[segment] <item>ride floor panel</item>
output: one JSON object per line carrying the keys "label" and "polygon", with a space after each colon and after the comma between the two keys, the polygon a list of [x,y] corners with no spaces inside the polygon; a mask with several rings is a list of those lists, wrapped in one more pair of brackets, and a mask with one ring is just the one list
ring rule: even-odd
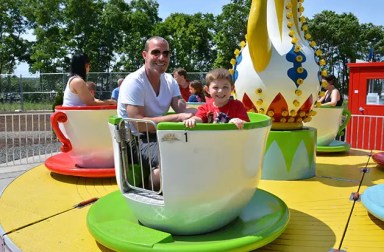
{"label": "ride floor panel", "polygon": [[[332,248],[338,249],[341,243],[341,249],[350,252],[357,251],[384,251],[384,222],[369,214],[360,201],[349,200],[351,193],[359,190],[361,194],[369,186],[384,183],[384,167],[378,165],[369,158],[370,151],[352,149],[344,153],[330,153],[318,155],[316,159],[316,177],[307,180],[289,181],[261,180],[259,187],[279,197],[288,205],[291,216],[287,228],[280,237],[256,251],[328,251]],[[11,248],[16,247],[22,251],[111,251],[96,242],[87,229],[86,221],[89,205],[82,208],[73,208],[77,203],[96,197],[100,198],[118,189],[114,178],[88,178],[68,176],[52,173],[43,165],[39,165],[23,174],[13,181],[3,192],[0,199],[0,216],[1,234],[8,233],[5,240]],[[370,172],[364,173],[360,170],[367,166]]]}

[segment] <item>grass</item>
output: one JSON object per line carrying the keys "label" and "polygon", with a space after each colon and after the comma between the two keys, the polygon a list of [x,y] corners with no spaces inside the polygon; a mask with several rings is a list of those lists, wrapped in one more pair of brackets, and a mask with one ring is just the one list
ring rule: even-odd
{"label": "grass", "polygon": [[14,102],[12,103],[1,103],[0,110],[1,113],[13,112],[18,111],[22,111],[26,112],[36,110],[51,110],[52,112],[52,103],[46,102],[32,103],[34,102],[24,102],[23,105],[23,109],[20,102]]}

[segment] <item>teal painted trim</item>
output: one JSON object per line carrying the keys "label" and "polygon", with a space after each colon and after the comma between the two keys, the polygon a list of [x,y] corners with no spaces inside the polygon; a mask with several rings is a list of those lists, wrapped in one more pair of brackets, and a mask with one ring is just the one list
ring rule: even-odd
{"label": "teal painted trim", "polygon": [[[193,131],[200,130],[237,130],[237,127],[232,123],[216,124],[218,123],[199,123],[193,128],[187,128],[183,123],[179,122],[162,122],[157,125],[157,130],[189,130]],[[248,115],[251,121],[244,124],[244,129],[248,129],[261,128],[269,126],[272,124],[271,118],[268,116],[251,112],[248,112]]]}

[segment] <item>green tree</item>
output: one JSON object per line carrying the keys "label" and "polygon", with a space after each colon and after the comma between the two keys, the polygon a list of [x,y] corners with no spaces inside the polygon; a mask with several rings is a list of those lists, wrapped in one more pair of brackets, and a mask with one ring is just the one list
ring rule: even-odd
{"label": "green tree", "polygon": [[[12,73],[16,65],[17,61],[24,61],[27,56],[28,51],[27,49],[30,45],[27,40],[21,36],[26,34],[29,24],[27,20],[22,14],[19,7],[23,5],[23,1],[19,0],[0,0],[0,74],[7,73]],[[0,92],[1,90],[1,84],[0,86]]]}
{"label": "green tree", "polygon": [[372,48],[375,53],[379,55],[384,55],[384,27],[382,26],[376,26],[371,23],[367,23],[369,24],[362,24],[361,27],[361,32],[359,36],[360,46],[361,46],[359,51],[360,55],[359,55],[361,59],[368,61],[369,59],[369,50]]}
{"label": "green tree", "polygon": [[67,0],[66,5],[63,11],[64,15],[65,33],[66,43],[67,54],[72,55],[77,52],[85,52],[91,57],[91,67],[92,71],[101,71],[106,70],[106,68],[109,64],[111,53],[105,52],[105,47],[101,47],[104,38],[101,30],[102,26],[100,21],[105,3],[101,0],[84,0],[80,1],[76,0]]}
{"label": "green tree", "polygon": [[214,24],[214,16],[211,14],[205,14],[199,13],[192,15],[178,13],[174,13],[165,19],[165,21],[156,26],[155,33],[167,39],[170,44],[171,52],[172,50],[170,69],[177,67],[182,67],[191,72],[198,71],[206,71],[211,69],[216,55],[212,42],[213,36],[213,32],[212,28]]}
{"label": "green tree", "polygon": [[[337,14],[332,11],[324,11],[315,15],[313,19],[308,21],[309,32],[311,33],[313,40],[317,43],[318,47],[323,53],[322,57],[326,60],[326,66],[324,67],[328,72],[337,75],[339,82],[340,92],[344,94],[348,94],[348,84],[349,80],[347,63],[355,62],[359,55],[359,49],[361,48],[358,36],[361,33],[361,28],[357,17],[350,13]],[[351,34],[356,34],[357,36],[351,36]]]}
{"label": "green tree", "polygon": [[118,61],[114,67],[114,71],[136,71],[143,63],[141,53],[144,47],[145,41],[150,37],[157,34],[153,32],[154,26],[162,20],[158,15],[158,8],[159,6],[157,2],[152,0],[132,0],[129,5],[130,13],[126,15],[123,23],[122,32],[123,32],[122,41],[116,49],[116,53],[118,56]]}
{"label": "green tree", "polygon": [[[82,1],[70,0],[26,0],[29,7],[25,9],[26,16],[33,22],[34,33],[37,38],[32,48],[31,61],[33,71],[47,72],[68,71],[70,57],[75,53],[80,51],[85,52],[89,55],[92,61],[91,67],[92,71],[109,71],[114,58],[115,44],[122,41],[117,37],[122,34],[120,33],[122,20],[116,20],[123,15],[127,5],[123,0],[114,0],[107,2],[100,0],[86,0]],[[119,11],[115,14],[113,10]]]}
{"label": "green tree", "polygon": [[129,17],[131,14],[131,9],[129,5],[126,1],[122,0],[111,0],[106,3],[103,11],[100,17],[100,26],[98,30],[99,34],[95,40],[93,41],[99,50],[96,52],[100,55],[95,58],[101,60],[99,61],[104,62],[102,68],[108,71],[113,69],[115,65],[117,58],[115,57],[115,53],[118,49],[123,44],[126,34],[129,34],[132,28],[132,25],[129,21]]}
{"label": "green tree", "polygon": [[223,6],[221,14],[217,16],[215,26],[214,25],[215,34],[214,39],[215,49],[217,52],[217,56],[214,62],[214,67],[220,67],[231,68],[230,60],[234,57],[234,50],[238,48],[241,41],[245,41],[245,38],[249,13],[250,12],[251,0],[231,0],[231,3]]}
{"label": "green tree", "polygon": [[66,41],[65,33],[64,16],[65,0],[24,0],[24,4],[21,8],[24,14],[32,24],[33,33],[36,39],[33,43],[28,61],[30,65],[30,69],[33,73],[37,71],[44,72],[56,72],[58,68],[62,68],[66,66],[62,59],[67,55],[67,48],[63,45]]}

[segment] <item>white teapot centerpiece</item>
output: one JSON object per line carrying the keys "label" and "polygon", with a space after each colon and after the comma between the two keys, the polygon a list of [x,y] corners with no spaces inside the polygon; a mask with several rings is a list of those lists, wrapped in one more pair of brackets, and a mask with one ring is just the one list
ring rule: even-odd
{"label": "white teapot centerpiece", "polygon": [[247,43],[241,42],[241,50],[235,50],[236,59],[232,59],[233,69],[231,69],[235,82],[236,97],[243,102],[248,110],[269,115],[273,122],[272,129],[301,129],[304,122],[310,121],[315,114],[312,109],[316,102],[320,89],[321,75],[326,75],[327,71],[321,71],[319,67],[325,65],[325,61],[320,58],[322,51],[313,49],[317,46],[314,41],[310,41],[311,37],[309,33],[305,18],[302,14],[303,10],[302,4],[303,0],[253,0],[248,21],[247,34]]}

